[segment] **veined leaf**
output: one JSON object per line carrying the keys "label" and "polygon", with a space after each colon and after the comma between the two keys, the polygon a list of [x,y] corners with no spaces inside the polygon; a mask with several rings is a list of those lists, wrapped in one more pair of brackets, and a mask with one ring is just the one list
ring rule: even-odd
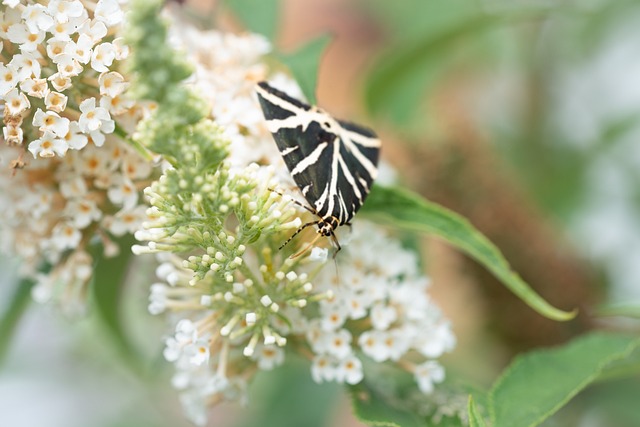
{"label": "veined leaf", "polygon": [[499,249],[463,217],[439,205],[428,201],[416,194],[400,188],[391,188],[374,185],[366,203],[363,205],[362,212],[376,221],[409,230],[428,233],[442,238],[476,260],[486,268],[507,287],[532,308],[545,317],[556,320],[569,320],[575,317],[576,311],[569,312],[563,311],[552,306],[541,297],[513,271]]}
{"label": "veined leaf", "polygon": [[580,338],[564,346],[558,348],[533,352],[517,358],[493,386],[490,396],[490,411],[495,427],[532,427],[538,425],[564,405],[574,396],[597,378],[611,364],[624,359],[640,346],[640,338],[601,333],[595,333]]}
{"label": "veined leaf", "polygon": [[328,35],[323,35],[308,43],[292,54],[282,54],[277,56],[284,64],[288,66],[310,104],[316,104],[316,90],[319,65],[321,57],[332,37]]}

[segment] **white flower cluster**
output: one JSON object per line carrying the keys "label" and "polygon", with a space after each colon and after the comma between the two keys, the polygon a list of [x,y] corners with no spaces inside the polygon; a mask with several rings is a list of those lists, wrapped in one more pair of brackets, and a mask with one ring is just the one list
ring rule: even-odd
{"label": "white flower cluster", "polygon": [[116,64],[129,54],[121,38],[114,37],[123,22],[124,14],[117,0],[102,0],[82,3],[78,0],[52,0],[24,5],[13,1],[0,14],[0,31],[2,64],[0,64],[0,99],[3,105],[3,137],[9,146],[25,146],[34,157],[64,156],[69,149],[80,150],[91,141],[92,145],[101,146],[105,143],[105,136],[114,132],[115,123],[112,117],[126,113],[134,104],[123,96],[127,84],[123,76],[114,70]]}
{"label": "white flower cluster", "polygon": [[[417,259],[414,253],[403,249],[398,241],[388,237],[372,224],[358,220],[353,229],[350,243],[342,242],[345,250],[339,254],[338,275],[330,268],[326,268],[314,279],[317,289],[333,296],[319,302],[319,315],[306,322],[305,334],[315,355],[312,367],[313,378],[318,382],[335,381],[356,384],[363,378],[362,363],[356,355],[361,353],[376,362],[402,361],[403,367],[413,372],[420,389],[425,393],[433,391],[433,384],[444,380],[444,369],[434,360],[454,348],[455,340],[448,321],[444,319],[438,307],[428,298],[427,291],[429,280],[417,271]],[[412,359],[421,358],[423,363],[417,364],[406,357],[412,352],[416,353]]]}
{"label": "white flower cluster", "polygon": [[[284,260],[269,247],[247,248],[239,261],[245,268],[227,276],[223,291],[210,275],[195,281],[194,265],[219,255],[215,252],[186,260],[175,254],[163,253],[158,256],[162,263],[156,272],[161,281],[152,285],[149,309],[152,314],[168,314],[176,329],[166,341],[165,358],[175,365],[174,386],[181,391],[181,399],[189,418],[201,426],[206,423],[208,406],[222,400],[244,400],[247,384],[257,369],[269,370],[283,363],[287,350],[299,352],[312,360],[311,376],[318,382],[327,381],[355,384],[363,380],[363,357],[375,362],[389,361],[414,374],[420,390],[429,394],[444,377],[444,369],[436,360],[456,344],[449,324],[427,294],[428,280],[417,271],[416,256],[371,224],[356,220],[350,244],[341,239],[344,249],[338,255],[338,280],[325,248],[315,248],[306,255],[294,260]],[[283,75],[270,76],[261,58],[270,48],[265,40],[257,35],[230,35],[211,31],[204,33],[184,24],[171,27],[174,42],[190,54],[197,70],[190,84],[210,101],[213,119],[224,128],[231,141],[229,163],[239,171],[256,162],[278,170],[278,189],[295,188],[265,124],[254,92],[256,82],[266,79],[295,96],[300,96],[296,84]],[[263,321],[263,332],[248,337],[246,332]],[[162,252],[162,235],[152,244],[154,252]],[[155,212],[150,212],[151,221],[162,222]],[[252,304],[256,311],[236,310]],[[289,245],[300,244],[303,234]],[[292,302],[292,295],[298,295],[297,304]]]}
{"label": "white flower cluster", "polygon": [[[123,133],[131,133],[136,123],[149,108],[126,98],[127,80],[118,71],[119,61],[127,56],[128,49],[119,37],[124,15],[117,0],[84,1],[52,0],[38,3],[3,2],[7,6],[0,13],[0,57],[0,104],[3,111],[3,135],[5,143],[0,145],[0,163],[3,171],[0,175],[0,239],[3,251],[21,257],[24,275],[37,278],[33,294],[38,301],[56,300],[67,310],[74,311],[83,307],[86,299],[86,286],[92,274],[94,261],[88,252],[89,245],[102,241],[105,255],[115,255],[118,249],[112,239],[139,229],[145,213],[138,195],[148,183],[152,170],[151,163],[114,132],[117,124]],[[41,274],[37,272],[48,264],[49,273]],[[27,149],[33,156],[32,160],[23,159]]]}

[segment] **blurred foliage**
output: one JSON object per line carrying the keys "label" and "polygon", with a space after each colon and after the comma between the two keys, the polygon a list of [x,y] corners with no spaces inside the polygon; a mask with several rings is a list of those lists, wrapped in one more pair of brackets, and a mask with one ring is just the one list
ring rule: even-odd
{"label": "blurred foliage", "polygon": [[319,67],[323,54],[327,46],[331,41],[331,36],[327,35],[323,35],[309,42],[291,54],[278,54],[277,58],[290,69],[291,73],[298,83],[304,95],[311,104],[316,104],[316,86]]}
{"label": "blurred foliage", "polygon": [[31,279],[24,279],[20,281],[16,281],[13,295],[6,306],[5,311],[1,313],[0,322],[0,367],[4,361],[10,348],[11,342],[18,324],[22,316],[29,306],[31,302],[31,290],[35,284],[35,281]]}
{"label": "blurred foliage", "polygon": [[[286,365],[267,372],[263,371],[259,372],[250,389],[250,406],[245,412],[236,427],[258,427],[267,426],[290,427],[323,427],[332,425],[333,409],[342,395],[341,387],[336,383],[317,384],[309,377],[309,364],[293,355],[287,359]],[[310,405],[309,396],[314,396]]]}
{"label": "blurred foliage", "polygon": [[112,243],[118,246],[118,255],[110,258],[104,256],[104,250],[101,244],[95,244],[91,255],[95,261],[93,274],[90,285],[93,297],[90,302],[102,324],[113,340],[115,347],[119,349],[124,360],[139,374],[143,373],[144,368],[141,364],[140,356],[127,332],[128,330],[122,311],[123,301],[126,297],[127,275],[133,256],[130,248],[137,241],[131,236],[125,236]]}
{"label": "blurred foliage", "polygon": [[279,19],[281,15],[280,4],[280,0],[225,0],[225,4],[229,7],[241,22],[251,31],[265,35],[269,39],[273,40],[277,37],[279,25]]}

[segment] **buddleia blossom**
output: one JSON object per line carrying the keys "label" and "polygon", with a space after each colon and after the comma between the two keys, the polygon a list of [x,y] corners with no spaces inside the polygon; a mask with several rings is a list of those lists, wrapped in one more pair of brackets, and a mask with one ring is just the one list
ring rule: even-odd
{"label": "buddleia blossom", "polygon": [[[4,104],[3,121],[3,133],[6,145],[18,148],[13,166],[22,167],[26,160],[22,157],[26,150],[34,157],[62,157],[70,150],[80,150],[90,143],[99,147],[104,143],[106,136],[114,132],[117,115],[126,114],[133,105],[125,98],[126,83],[118,68],[119,63],[129,54],[118,35],[125,18],[117,0],[103,0],[83,3],[77,0],[50,0],[41,3],[8,5],[0,13],[0,37],[5,47],[1,53],[0,76],[0,103]],[[129,108],[114,108],[115,103]]]}
{"label": "buddleia blossom", "polygon": [[[140,194],[152,172],[152,164],[125,139],[151,105],[135,102],[127,97],[128,79],[120,67],[129,50],[120,37],[124,21],[120,4],[115,0],[81,2],[76,0],[51,0],[38,3],[7,3],[0,13],[0,37],[2,41],[0,72],[0,103],[3,113],[3,140],[0,146],[1,169],[0,176],[0,238],[4,252],[21,257],[23,274],[36,279],[33,296],[39,301],[59,301],[67,311],[82,310],[86,301],[87,285],[92,275],[96,245],[101,243],[105,256],[114,255],[118,249],[114,239],[136,230],[144,217]],[[43,268],[49,273],[40,273]]]}
{"label": "buddleia blossom", "polygon": [[[428,280],[417,271],[417,257],[370,223],[356,219],[350,239],[341,240],[343,247],[337,258],[338,279],[329,256],[328,240],[292,260],[290,256],[302,248],[313,234],[302,233],[282,249],[278,249],[301,224],[316,219],[292,200],[299,197],[265,124],[254,91],[255,83],[266,78],[293,94],[296,83],[282,75],[271,76],[261,57],[270,49],[265,40],[255,35],[236,36],[213,32],[202,33],[182,23],[173,31],[173,42],[187,49],[196,71],[188,83],[195,92],[207,95],[212,123],[204,117],[194,125],[175,124],[182,132],[171,128],[171,114],[160,112],[168,120],[144,124],[137,135],[158,151],[170,150],[173,165],[144,192],[152,207],[147,211],[148,219],[135,236],[144,243],[133,248],[137,254],[154,253],[161,262],[156,272],[159,280],[151,286],[149,312],[166,315],[173,327],[165,343],[164,357],[176,367],[172,383],[179,391],[188,417],[199,425],[206,424],[208,406],[224,400],[245,401],[247,385],[258,370],[269,370],[286,362],[289,353],[298,353],[310,359],[310,374],[316,382],[331,381],[355,385],[368,376],[363,366],[373,363],[393,363],[412,373],[420,390],[428,395],[444,377],[444,371],[437,359],[456,343],[449,324],[427,294]],[[164,144],[165,135],[174,135],[174,145]]]}

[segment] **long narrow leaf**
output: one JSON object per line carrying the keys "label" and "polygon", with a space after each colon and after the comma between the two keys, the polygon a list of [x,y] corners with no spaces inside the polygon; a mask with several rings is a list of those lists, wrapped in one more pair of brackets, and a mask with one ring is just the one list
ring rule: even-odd
{"label": "long narrow leaf", "polygon": [[117,243],[120,249],[119,255],[112,258],[107,258],[102,255],[102,248],[98,248],[93,255],[95,263],[91,287],[94,299],[94,306],[98,316],[118,347],[126,361],[130,363],[133,368],[139,368],[139,357],[134,346],[127,335],[122,316],[121,308],[127,272],[132,255],[131,248],[134,241],[133,237],[129,236],[119,240]]}
{"label": "long narrow leaf", "polygon": [[409,230],[422,232],[434,235],[442,238],[476,260],[486,268],[508,288],[532,308],[545,317],[556,320],[569,320],[575,317],[576,311],[569,312],[558,309],[552,306],[539,295],[513,271],[499,249],[463,217],[439,205],[428,201],[416,194],[403,189],[374,186],[370,195],[362,209],[368,216],[377,221]]}
{"label": "long narrow leaf", "polygon": [[0,319],[0,365],[3,362],[8,352],[12,338],[22,316],[25,312],[31,300],[31,290],[36,282],[30,279],[24,279],[18,282],[13,295],[5,311]]}

